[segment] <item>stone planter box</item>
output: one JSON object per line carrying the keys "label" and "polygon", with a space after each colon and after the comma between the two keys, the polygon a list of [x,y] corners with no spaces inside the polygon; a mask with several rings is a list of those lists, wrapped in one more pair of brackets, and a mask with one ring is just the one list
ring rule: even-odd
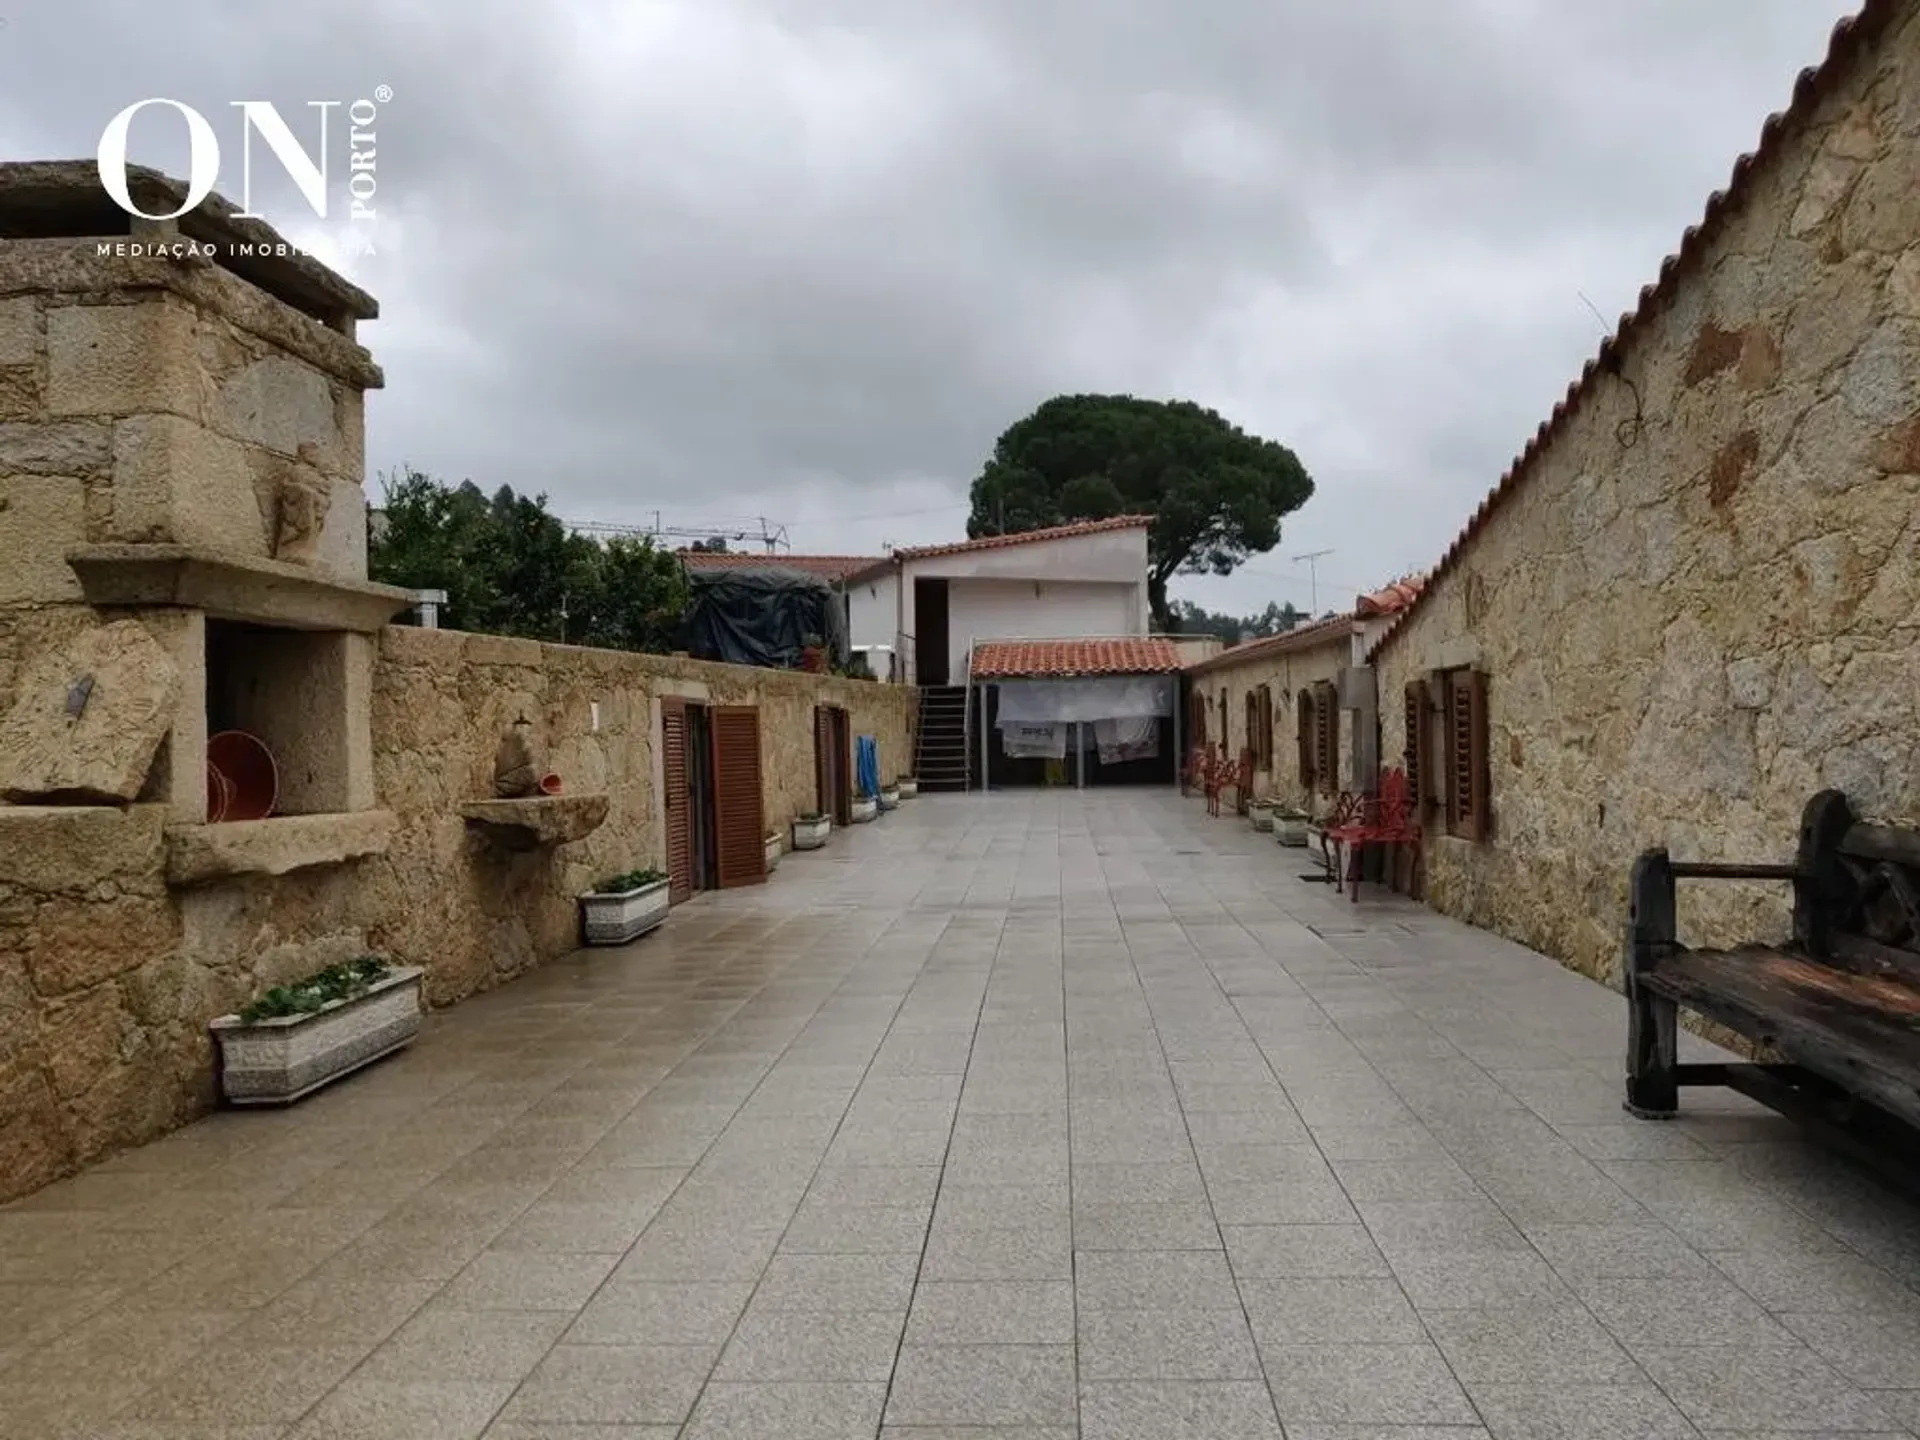
{"label": "stone planter box", "polygon": [[850,816],[851,823],[858,824],[872,822],[877,816],[880,808],[878,798],[874,796],[857,796],[852,800]]}
{"label": "stone planter box", "polygon": [[1249,803],[1248,814],[1253,831],[1266,832],[1274,828],[1274,809],[1270,802],[1256,800]]}
{"label": "stone planter box", "polygon": [[222,1091],[228,1103],[239,1106],[287,1105],[341,1077],[408,1044],[419,1031],[422,1019],[420,990],[424,972],[420,967],[397,967],[360,994],[312,1013],[274,1017],[247,1024],[234,1013],[212,1021],[209,1028],[219,1049]]}
{"label": "stone planter box", "polygon": [[783,848],[780,837],[776,831],[766,835],[764,842],[765,870],[769,875],[776,869],[783,852]]}
{"label": "stone planter box", "polygon": [[663,878],[634,889],[622,892],[590,892],[579,897],[585,943],[590,946],[610,946],[627,944],[656,928],[666,919],[670,904],[668,879]]}
{"label": "stone planter box", "polygon": [[826,845],[832,828],[832,820],[828,817],[823,816],[811,821],[796,818],[791,825],[792,847],[796,851],[820,849]]}
{"label": "stone planter box", "polygon": [[1309,817],[1303,814],[1291,814],[1276,810],[1271,816],[1271,827],[1279,844],[1295,847],[1304,847],[1308,842]]}
{"label": "stone planter box", "polygon": [[888,811],[897,809],[900,803],[901,795],[897,786],[883,788],[878,798],[880,811]]}
{"label": "stone planter box", "polygon": [[903,777],[897,783],[897,788],[900,798],[904,799],[917,797],[918,792],[917,779],[912,777]]}

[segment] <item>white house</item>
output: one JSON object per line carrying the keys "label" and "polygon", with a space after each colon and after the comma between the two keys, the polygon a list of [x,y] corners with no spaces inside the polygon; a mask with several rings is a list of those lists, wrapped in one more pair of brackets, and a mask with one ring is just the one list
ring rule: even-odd
{"label": "white house", "polygon": [[927,687],[963,682],[969,646],[991,640],[1145,637],[1149,630],[1147,516],[1124,516],[947,544],[895,550],[891,556],[841,577],[848,597],[850,630],[854,646],[892,644],[905,659],[905,679]]}

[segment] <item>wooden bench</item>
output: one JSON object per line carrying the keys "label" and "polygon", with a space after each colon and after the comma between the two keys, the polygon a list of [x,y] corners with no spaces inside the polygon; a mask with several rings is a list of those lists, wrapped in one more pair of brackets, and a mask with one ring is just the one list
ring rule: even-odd
{"label": "wooden bench", "polygon": [[[1904,1142],[1920,1124],[1920,831],[1862,823],[1843,794],[1829,789],[1812,798],[1803,813],[1795,861],[1787,865],[1675,862],[1663,848],[1641,854],[1631,872],[1625,977],[1630,1016],[1625,1108],[1644,1119],[1674,1116],[1682,1086],[1726,1086],[1798,1118],[1843,1129],[1888,1130]],[[1791,882],[1794,896],[1791,939],[1723,950],[1689,949],[1677,937],[1676,882],[1680,879],[1755,879]],[[1783,1057],[1778,1064],[1682,1064],[1677,1061],[1677,1012],[1684,1007]]]}

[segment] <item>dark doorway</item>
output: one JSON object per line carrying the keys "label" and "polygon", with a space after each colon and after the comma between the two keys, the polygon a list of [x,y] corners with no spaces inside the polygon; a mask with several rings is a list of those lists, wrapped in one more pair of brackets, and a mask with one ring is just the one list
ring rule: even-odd
{"label": "dark doorway", "polygon": [[756,882],[765,878],[758,712],[754,707],[709,707],[676,697],[662,698],[662,781],[670,903],[680,903],[696,892]]}
{"label": "dark doorway", "polygon": [[946,578],[918,579],[914,579],[915,642],[916,683],[923,686],[942,686],[950,683],[949,651],[950,647],[949,582]]}
{"label": "dark doorway", "polygon": [[851,759],[850,722],[847,712],[840,707],[818,706],[815,711],[816,789],[818,810],[839,826],[851,824]]}

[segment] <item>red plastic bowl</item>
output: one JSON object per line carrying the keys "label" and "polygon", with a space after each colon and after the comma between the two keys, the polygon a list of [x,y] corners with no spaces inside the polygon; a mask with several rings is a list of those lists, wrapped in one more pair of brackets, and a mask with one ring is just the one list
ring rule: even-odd
{"label": "red plastic bowl", "polygon": [[233,784],[217,766],[210,762],[207,766],[207,819],[209,823],[218,823],[226,819],[233,794]]}
{"label": "red plastic bowl", "polygon": [[271,815],[277,800],[278,784],[277,766],[269,750],[257,737],[242,731],[223,731],[209,738],[208,745],[209,768],[216,768],[231,784],[231,795],[222,816],[226,822],[263,819]]}

